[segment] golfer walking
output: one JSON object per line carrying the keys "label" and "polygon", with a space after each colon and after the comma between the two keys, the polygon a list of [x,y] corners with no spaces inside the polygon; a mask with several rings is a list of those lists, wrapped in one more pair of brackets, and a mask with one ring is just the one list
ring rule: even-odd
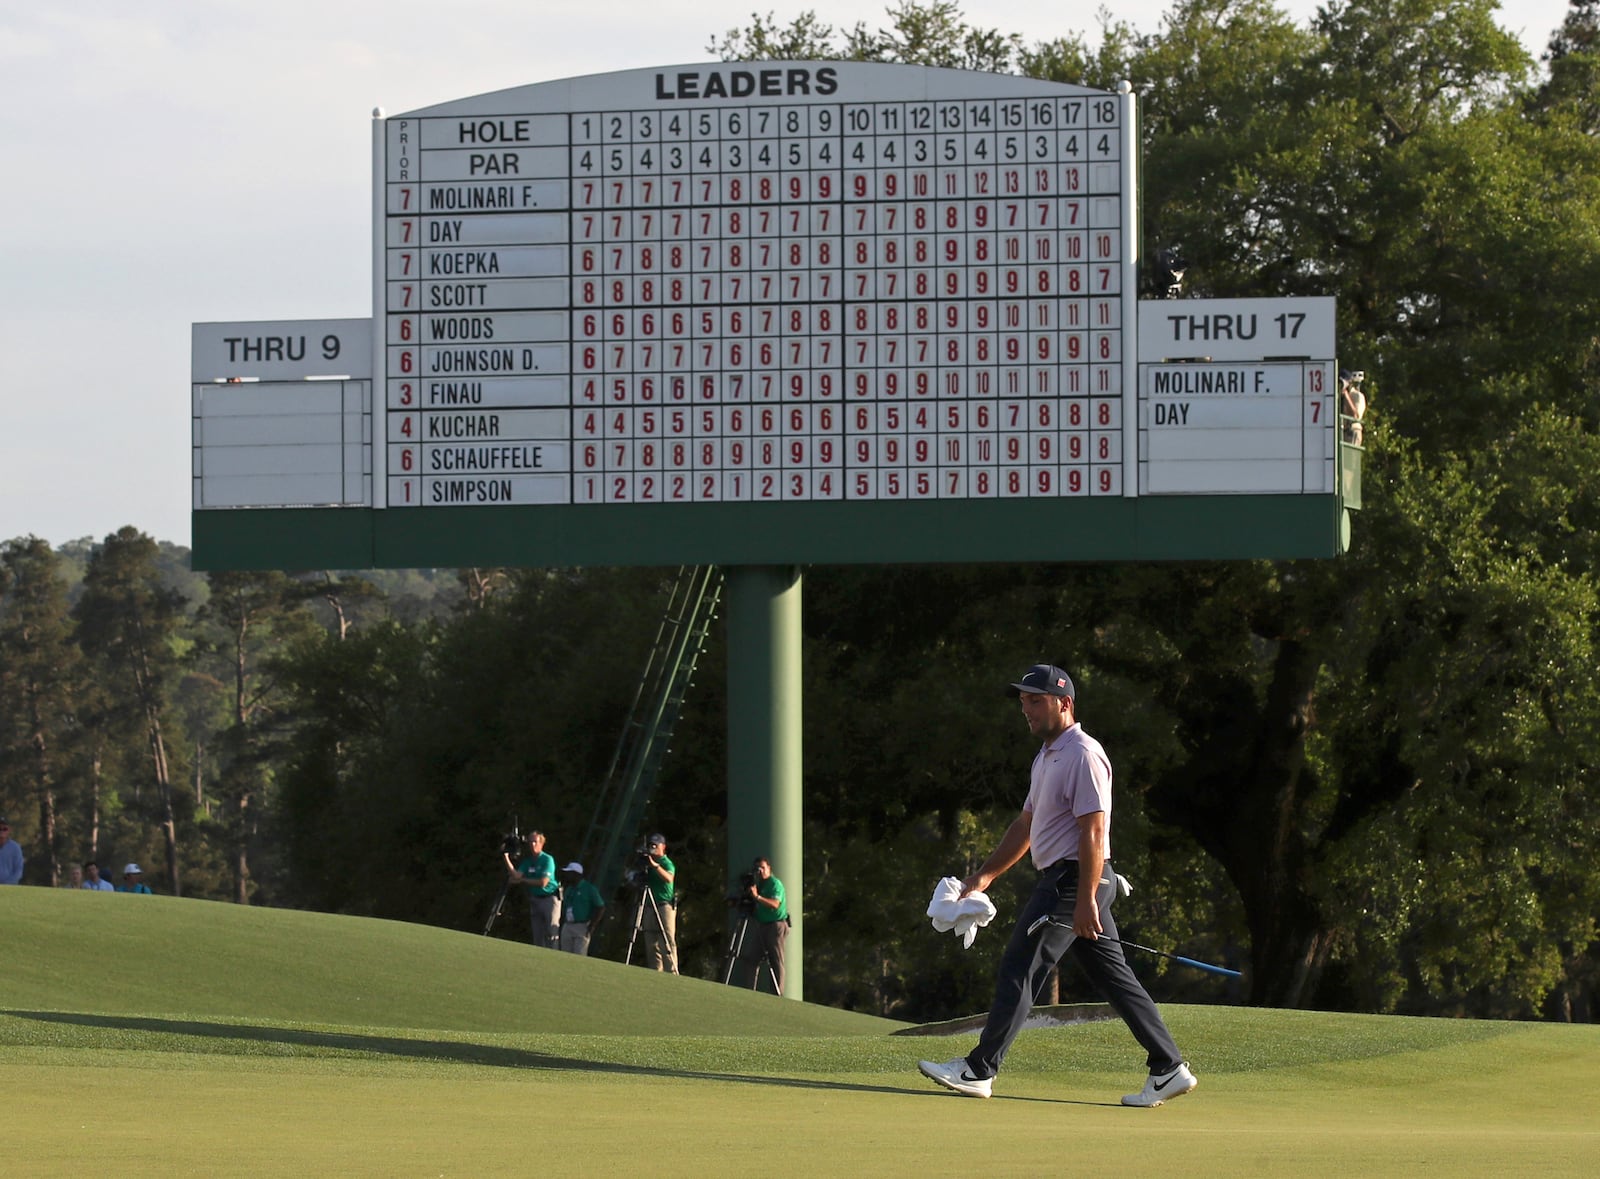
{"label": "golfer walking", "polygon": [[1068,950],[1146,1051],[1149,1075],[1141,1091],[1121,1098],[1124,1105],[1151,1107],[1191,1091],[1197,1086],[1157,1008],[1126,962],[1118,937],[1110,909],[1118,886],[1110,864],[1111,766],[1101,745],[1076,722],[1074,685],[1065,670],[1042,663],[1031,668],[1009,691],[1018,698],[1030,732],[1043,743],[1032,767],[1030,791],[1020,813],[980,869],[963,880],[962,895],[984,891],[1030,850],[1040,878],[1019,916],[1000,965],[993,1004],[977,1047],[967,1056],[946,1063],[920,1062],[922,1074],[962,1095],[987,1098],[1010,1045],[1028,1017],[1038,987]]}

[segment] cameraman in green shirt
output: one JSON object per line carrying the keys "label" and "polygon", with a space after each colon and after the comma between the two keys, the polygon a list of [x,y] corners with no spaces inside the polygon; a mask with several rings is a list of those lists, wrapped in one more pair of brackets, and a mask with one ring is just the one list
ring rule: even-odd
{"label": "cameraman in green shirt", "polygon": [[754,882],[749,892],[756,905],[752,915],[757,924],[761,948],[771,965],[778,994],[782,996],[785,979],[784,952],[790,922],[784,887],[781,881],[773,875],[770,861],[765,856],[755,859],[753,866]]}
{"label": "cameraman in green shirt", "polygon": [[666,854],[666,841],[663,835],[652,833],[645,843],[645,885],[650,895],[643,912],[641,929],[645,936],[645,962],[656,970],[678,973],[675,930],[676,924],[675,864]]}
{"label": "cameraman in green shirt", "polygon": [[514,867],[510,865],[509,856],[505,857],[511,870],[511,880],[525,885],[530,907],[530,938],[534,946],[555,949],[559,916],[559,886],[554,858],[544,850],[545,835],[535,830],[528,835],[529,853],[521,858]]}

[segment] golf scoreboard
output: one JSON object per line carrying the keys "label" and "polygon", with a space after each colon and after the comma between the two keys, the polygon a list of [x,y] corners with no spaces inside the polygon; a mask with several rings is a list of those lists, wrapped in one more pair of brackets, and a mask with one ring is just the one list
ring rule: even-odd
{"label": "golf scoreboard", "polygon": [[[321,420],[340,429],[339,469],[321,475],[340,494],[294,497],[283,480],[255,481],[266,497],[230,499],[232,464],[273,466],[294,430],[264,430],[262,448],[229,449],[216,439],[249,440],[252,396],[266,419],[296,412],[294,399],[218,359],[216,340],[249,336],[196,324],[196,544],[351,549],[373,563],[452,564],[476,541],[486,552],[469,563],[1017,559],[1192,544],[1192,511],[1141,507],[1162,493],[1231,496],[1251,520],[1316,521],[1309,549],[1327,548],[1337,525],[1330,299],[1323,331],[1281,341],[1265,376],[1238,374],[1206,347],[1163,353],[1141,372],[1137,262],[1137,125],[1134,95],[977,72],[872,63],[722,63],[640,70],[533,84],[374,121],[374,321],[370,362],[342,366],[310,349],[300,377],[371,377]],[[1306,502],[1252,506],[1262,493]],[[1210,343],[1220,308],[1197,329]]]}

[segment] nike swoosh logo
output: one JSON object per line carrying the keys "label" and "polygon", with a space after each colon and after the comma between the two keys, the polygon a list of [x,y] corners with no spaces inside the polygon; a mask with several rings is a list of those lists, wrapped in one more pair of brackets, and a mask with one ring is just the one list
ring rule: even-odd
{"label": "nike swoosh logo", "polygon": [[1161,1092],[1178,1078],[1178,1074],[1174,1073],[1172,1076],[1168,1077],[1166,1081],[1157,1083],[1153,1086],[1154,1091]]}
{"label": "nike swoosh logo", "polygon": [[960,1076],[960,1080],[971,1082],[977,1082],[982,1080],[984,1078],[979,1078],[972,1075],[967,1071],[963,1070]]}

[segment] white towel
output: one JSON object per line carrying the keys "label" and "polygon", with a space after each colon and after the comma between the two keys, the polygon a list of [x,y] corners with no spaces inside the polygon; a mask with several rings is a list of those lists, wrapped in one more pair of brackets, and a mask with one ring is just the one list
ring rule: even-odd
{"label": "white towel", "polygon": [[961,940],[964,948],[970,948],[975,938],[977,929],[990,923],[997,911],[994,905],[982,891],[960,898],[962,881],[953,877],[945,877],[938,882],[926,913],[937,932],[954,931]]}

